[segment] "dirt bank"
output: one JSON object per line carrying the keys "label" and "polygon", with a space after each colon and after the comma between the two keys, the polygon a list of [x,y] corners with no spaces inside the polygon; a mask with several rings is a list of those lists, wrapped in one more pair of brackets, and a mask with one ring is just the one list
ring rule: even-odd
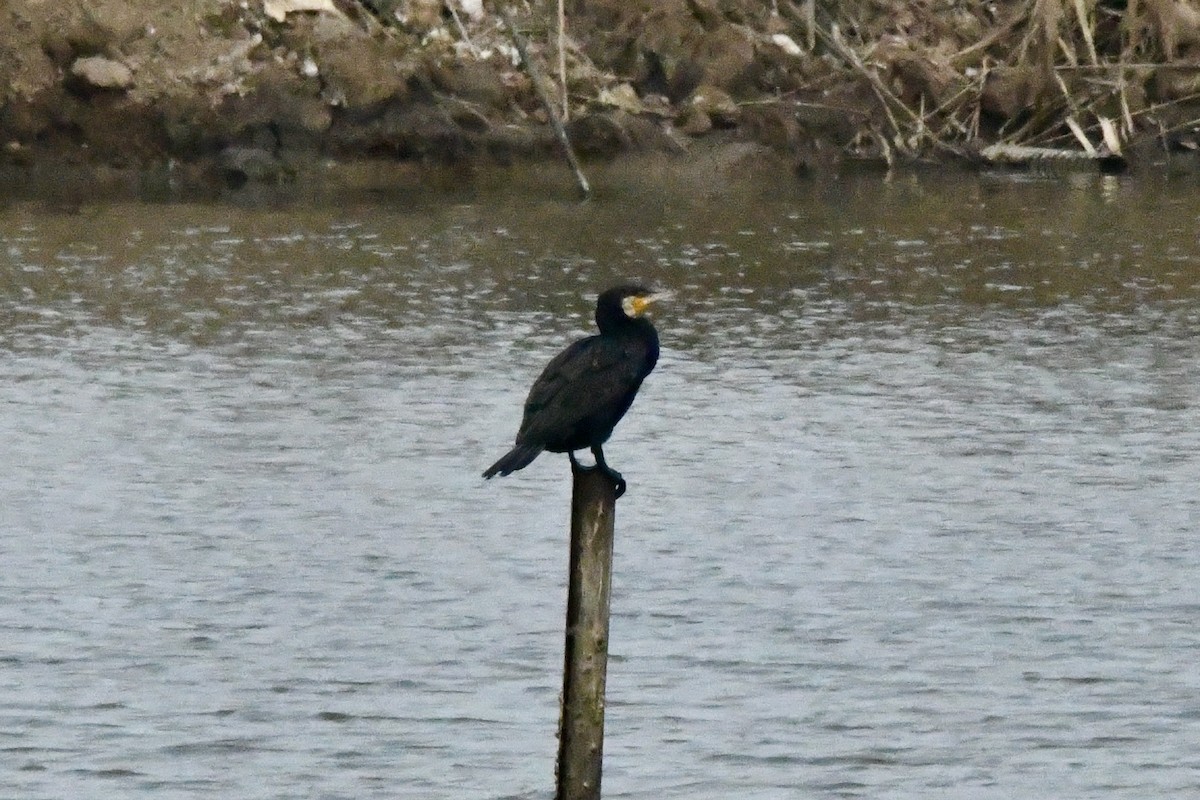
{"label": "dirt bank", "polygon": [[[1180,0],[1030,0],[988,3],[937,1],[567,0],[560,34],[557,4],[541,1],[511,6],[576,147],[586,159],[649,150],[687,153],[699,140],[748,142],[799,170],[828,168],[845,159],[976,159],[1033,147],[1099,158],[1116,150],[1142,158],[1170,150],[1195,149],[1200,92],[1200,10]],[[545,111],[496,8],[470,0],[25,0],[0,11],[0,166],[70,164],[140,169],[170,165],[180,179],[230,184],[287,179],[317,160],[389,159],[422,163],[498,163],[558,156]]]}

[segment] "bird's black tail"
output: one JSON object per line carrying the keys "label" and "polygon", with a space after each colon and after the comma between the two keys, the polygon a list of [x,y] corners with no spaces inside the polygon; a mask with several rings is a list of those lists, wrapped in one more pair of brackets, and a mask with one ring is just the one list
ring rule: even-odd
{"label": "bird's black tail", "polygon": [[542,446],[530,444],[518,444],[482,474],[486,480],[496,475],[505,476],[526,466],[534,460],[543,450]]}

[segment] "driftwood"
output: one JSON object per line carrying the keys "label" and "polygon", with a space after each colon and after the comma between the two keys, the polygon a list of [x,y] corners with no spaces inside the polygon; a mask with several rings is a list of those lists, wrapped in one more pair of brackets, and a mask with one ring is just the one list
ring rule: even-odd
{"label": "driftwood", "polygon": [[1123,156],[1105,151],[1093,149],[1090,153],[1082,150],[1014,145],[1000,143],[991,145],[980,151],[980,155],[986,162],[997,165],[1018,166],[1030,166],[1048,163],[1070,163],[1085,164],[1093,162],[1106,172],[1119,172],[1126,168],[1127,162]]}

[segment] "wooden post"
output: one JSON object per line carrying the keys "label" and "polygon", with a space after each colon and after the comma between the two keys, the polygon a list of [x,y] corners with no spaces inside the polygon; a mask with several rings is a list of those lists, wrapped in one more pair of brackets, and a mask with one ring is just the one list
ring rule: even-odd
{"label": "wooden post", "polygon": [[573,464],[570,557],[563,686],[560,713],[556,800],[600,800],[612,565],[616,488],[612,478],[599,469],[582,468]]}

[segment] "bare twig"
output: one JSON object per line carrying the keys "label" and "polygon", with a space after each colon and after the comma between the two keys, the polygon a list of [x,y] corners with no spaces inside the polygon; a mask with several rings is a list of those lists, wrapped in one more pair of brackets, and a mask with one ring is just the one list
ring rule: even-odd
{"label": "bare twig", "polygon": [[1096,149],[1087,136],[1079,122],[1073,116],[1066,118],[1066,125],[1082,148],[1085,153],[1090,157],[1096,157],[1097,153]]}
{"label": "bare twig", "polygon": [[896,138],[900,139],[901,129],[891,109],[892,103],[889,98],[912,115],[912,111],[890,92],[876,73],[865,65],[858,56],[842,39],[838,28],[835,24],[827,35],[824,31],[818,30],[819,36],[840,56],[857,71],[866,78],[882,107],[887,117]]}
{"label": "bare twig", "polygon": [[[922,112],[915,111],[889,89],[875,70],[868,67],[854,50],[844,41],[836,24],[827,32],[818,27],[816,29],[818,35],[827,46],[867,80],[883,109],[893,133],[894,144],[907,156],[915,155],[906,141],[903,128],[893,112],[894,108],[903,113],[918,133],[927,132],[925,125],[927,115]],[[927,136],[933,147],[961,156],[963,152],[946,141],[934,136]],[[889,152],[886,157],[892,157]]]}
{"label": "bare twig", "polygon": [[1135,132],[1135,126],[1128,100],[1128,83],[1122,70],[1119,80],[1119,98],[1126,137],[1132,137]]}
{"label": "bare twig", "polygon": [[473,55],[478,56],[480,52],[473,43],[466,29],[461,20],[456,7],[458,3],[457,0],[445,0],[444,6],[448,9],[462,39]]}
{"label": "bare twig", "polygon": [[1019,25],[1023,18],[1020,14],[1013,14],[1007,22],[986,36],[980,41],[953,54],[949,58],[950,63],[957,64],[967,61],[976,53],[985,50],[1006,37]]}
{"label": "bare twig", "polygon": [[530,56],[524,36],[520,32],[508,8],[502,8],[501,13],[513,39],[519,55],[529,74],[534,90],[545,109],[550,123],[564,151],[565,156],[585,199],[590,196],[590,186],[583,172],[562,122],[556,113],[553,103],[546,92],[540,68]]}
{"label": "bare twig", "polygon": [[566,79],[565,38],[565,15],[564,0],[558,0],[557,9],[557,20],[558,28],[557,45],[558,67],[562,105],[562,112],[561,116],[564,121],[569,120],[569,102]]}
{"label": "bare twig", "polygon": [[1122,149],[1120,137],[1115,123],[1110,119],[1106,117],[1099,117],[1098,120],[1101,130],[1103,143],[1109,152],[1116,155],[1120,154]]}
{"label": "bare twig", "polygon": [[1087,47],[1090,60],[1092,64],[1098,64],[1099,61],[1091,28],[1091,23],[1084,5],[1084,0],[1074,0],[1074,9]]}

